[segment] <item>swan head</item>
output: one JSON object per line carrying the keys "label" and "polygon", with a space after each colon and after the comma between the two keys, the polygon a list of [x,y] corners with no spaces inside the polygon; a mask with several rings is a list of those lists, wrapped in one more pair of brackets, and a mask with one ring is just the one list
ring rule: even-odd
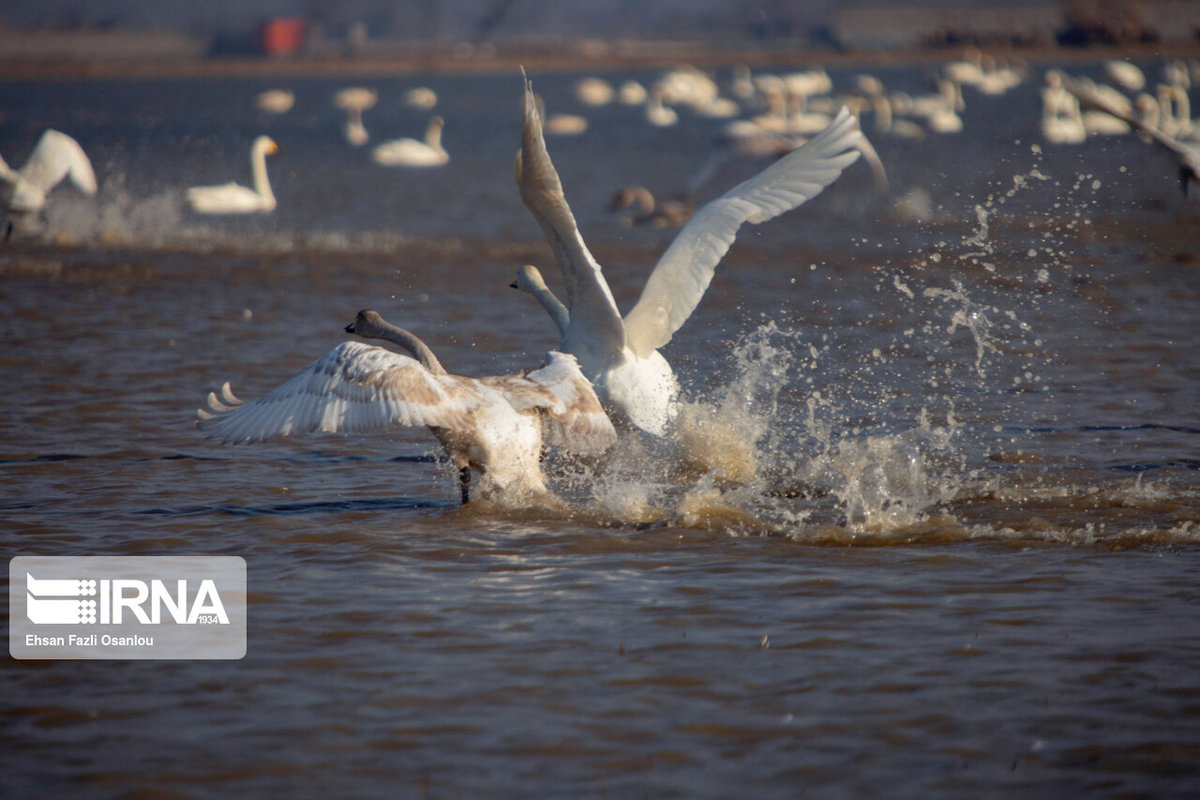
{"label": "swan head", "polygon": [[365,338],[382,338],[377,334],[386,328],[386,323],[379,312],[371,309],[364,309],[357,312],[355,320],[344,328],[345,332],[356,334]]}
{"label": "swan head", "polygon": [[509,287],[527,292],[545,291],[548,288],[539,270],[535,267],[531,265],[524,265],[518,269],[516,278]]}
{"label": "swan head", "polygon": [[256,138],[253,144],[253,151],[260,152],[264,155],[275,155],[280,152],[280,148],[274,140],[267,136],[263,135]]}

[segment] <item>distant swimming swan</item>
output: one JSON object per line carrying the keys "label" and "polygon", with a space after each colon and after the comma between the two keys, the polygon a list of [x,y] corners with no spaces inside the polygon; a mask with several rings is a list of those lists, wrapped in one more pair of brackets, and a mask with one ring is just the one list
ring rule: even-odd
{"label": "distant swimming swan", "polygon": [[573,356],[550,352],[547,365],[529,374],[476,378],[449,375],[427,345],[414,335],[385,321],[375,310],[362,310],[345,330],[365,338],[381,339],[404,347],[413,357],[359,342],[345,341],[308,366],[305,370],[254,402],[244,403],[233,395],[228,383],[207,398],[207,409],[198,410],[198,427],[220,442],[238,444],[318,431],[346,433],[380,431],[402,426],[428,426],[458,470],[462,501],[469,501],[470,469],[479,471],[478,497],[511,504],[548,492],[540,465],[543,444],[582,454],[600,453],[616,440],[616,433]]}
{"label": "distant swimming swan", "polygon": [[856,121],[844,108],[830,128],[758,174],[701,208],[675,239],[651,273],[639,301],[623,320],[602,271],[584,242],[564,194],[562,184],[547,151],[539,115],[530,84],[526,81],[522,146],[516,161],[516,174],[523,201],[543,229],[562,272],[568,295],[568,307],[547,305],[552,296],[547,289],[537,295],[552,316],[566,318],[560,349],[574,354],[602,398],[640,428],[661,436],[676,412],[677,381],[671,367],[657,349],[665,345],[693,312],[711,281],[716,267],[744,222],[761,223],[798,206],[832,183],[860,154],[856,148],[864,140]]}
{"label": "distant swimming swan", "polygon": [[[19,170],[13,170],[0,156],[0,203],[9,217],[35,214],[44,208],[47,194],[66,176],[85,195],[96,195],[97,183],[90,161],[76,140],[56,130],[48,129],[43,133],[26,162]],[[5,238],[12,232],[12,222],[6,222]]]}
{"label": "distant swimming swan", "polygon": [[373,160],[380,165],[389,166],[404,166],[425,167],[445,165],[449,160],[449,155],[441,143],[444,121],[440,116],[434,116],[427,126],[424,142],[411,138],[402,138],[382,143],[372,150]]}
{"label": "distant swimming swan", "polygon": [[232,182],[216,186],[191,187],[187,191],[187,198],[195,212],[207,214],[268,213],[276,208],[276,200],[269,183],[266,168],[266,156],[276,154],[279,146],[267,136],[259,136],[254,142],[251,149],[251,164],[254,185],[253,189]]}
{"label": "distant swimming swan", "polygon": [[657,204],[650,190],[640,186],[627,186],[617,191],[610,200],[609,209],[613,213],[630,212],[624,218],[628,224],[639,225],[649,225],[653,227],[680,227],[695,215],[695,207],[686,201],[670,200]]}
{"label": "distant swimming swan", "polygon": [[334,101],[335,106],[346,112],[347,117],[344,126],[344,134],[347,142],[353,146],[362,146],[369,140],[369,135],[363,123],[363,112],[375,106],[377,99],[377,93],[374,89],[363,87],[348,87],[335,92]]}

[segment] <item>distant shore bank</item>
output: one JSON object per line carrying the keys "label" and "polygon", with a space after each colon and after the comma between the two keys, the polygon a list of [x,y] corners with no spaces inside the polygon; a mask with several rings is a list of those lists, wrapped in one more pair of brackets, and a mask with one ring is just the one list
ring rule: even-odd
{"label": "distant shore bank", "polygon": [[[421,74],[498,73],[524,68],[532,72],[598,72],[622,70],[664,69],[685,64],[708,70],[743,64],[759,70],[798,65],[873,66],[936,64],[961,57],[965,48],[952,46],[898,50],[813,50],[788,47],[723,49],[682,43],[624,42],[575,48],[498,51],[489,49],[426,50],[384,57],[311,58],[225,57],[100,60],[0,60],[0,81],[261,77],[284,78]],[[1088,62],[1117,57],[1139,60],[1200,57],[1200,42],[1177,45],[1156,44],[1132,46],[981,48],[986,52],[1034,64]]]}

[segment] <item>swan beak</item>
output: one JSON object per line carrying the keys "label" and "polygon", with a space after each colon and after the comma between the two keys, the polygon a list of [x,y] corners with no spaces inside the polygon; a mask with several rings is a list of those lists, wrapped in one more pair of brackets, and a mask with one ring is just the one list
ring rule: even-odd
{"label": "swan beak", "polygon": [[354,327],[354,323],[351,323],[344,328],[345,333],[353,333],[355,332]]}
{"label": "swan beak", "polygon": [[515,281],[509,284],[510,288],[516,289],[520,288],[517,282]]}

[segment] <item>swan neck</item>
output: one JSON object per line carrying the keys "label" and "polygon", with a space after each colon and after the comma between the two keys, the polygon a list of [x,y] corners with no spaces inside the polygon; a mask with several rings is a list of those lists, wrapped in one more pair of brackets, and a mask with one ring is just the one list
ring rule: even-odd
{"label": "swan neck", "polygon": [[406,330],[380,319],[374,324],[373,329],[364,333],[370,337],[389,341],[406,349],[427,369],[434,374],[448,374],[445,369],[429,347],[416,335]]}
{"label": "swan neck", "polygon": [[655,209],[655,202],[653,196],[647,189],[640,187],[636,187],[633,192],[634,201],[638,204],[638,210],[642,216],[648,216],[652,215]]}
{"label": "swan neck", "polygon": [[538,300],[553,320],[558,328],[561,336],[565,336],[569,327],[570,313],[566,307],[545,284],[539,286],[529,287],[528,291]]}
{"label": "swan neck", "polygon": [[256,147],[252,155],[252,171],[255,191],[262,198],[264,205],[273,207],[276,202],[268,178],[266,166],[266,153],[264,149]]}
{"label": "swan neck", "polygon": [[442,126],[436,122],[431,122],[426,131],[426,144],[436,150],[441,150]]}

